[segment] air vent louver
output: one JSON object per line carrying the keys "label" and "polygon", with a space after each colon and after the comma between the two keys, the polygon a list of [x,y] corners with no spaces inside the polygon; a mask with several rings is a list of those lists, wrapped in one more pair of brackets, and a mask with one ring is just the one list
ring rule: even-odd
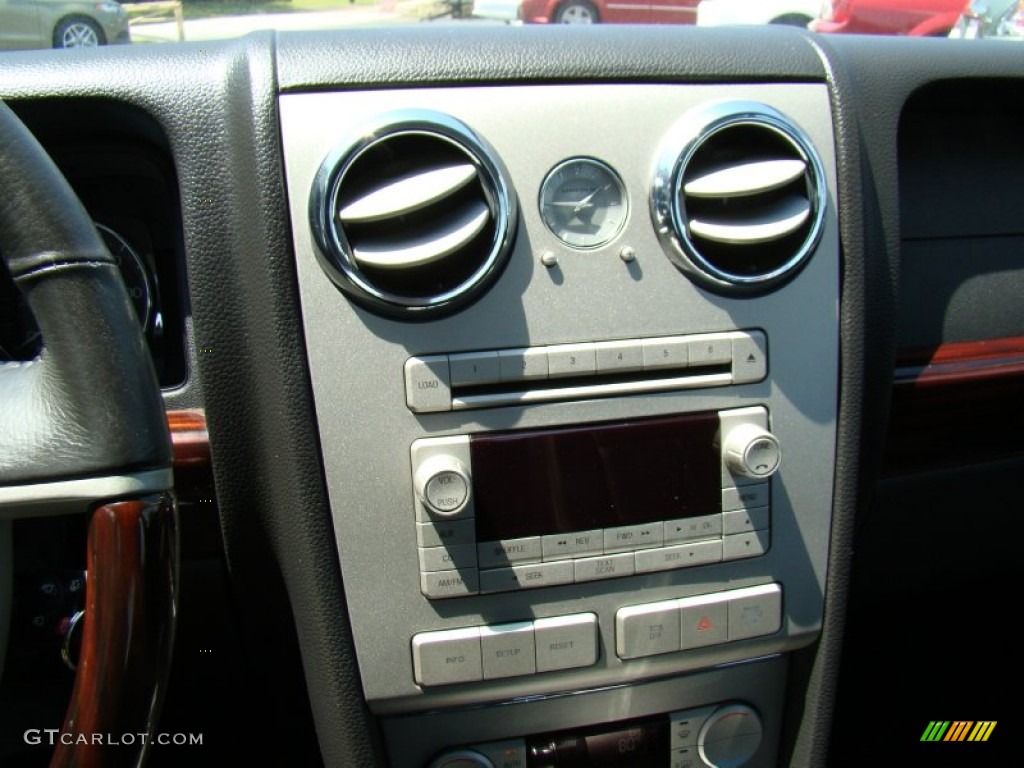
{"label": "air vent louver", "polygon": [[825,211],[825,186],[820,164],[810,144],[798,128],[771,107],[750,101],[713,104],[688,115],[673,128],[661,151],[652,194],[652,216],[668,255],[682,270],[706,286],[722,292],[761,292],[774,288],[797,273],[810,256],[820,237]]}
{"label": "air vent louver", "polygon": [[310,207],[312,228],[321,252],[317,255],[328,274],[352,298],[376,310],[405,318],[431,316],[459,309],[480,295],[496,279],[509,255],[516,226],[516,201],[499,160],[469,128],[445,114],[421,111],[384,114],[373,126],[357,132],[358,139],[344,144],[326,158],[315,181]]}

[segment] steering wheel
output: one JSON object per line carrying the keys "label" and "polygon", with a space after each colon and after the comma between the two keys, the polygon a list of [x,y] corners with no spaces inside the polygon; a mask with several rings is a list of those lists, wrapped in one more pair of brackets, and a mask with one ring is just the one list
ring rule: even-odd
{"label": "steering wheel", "polygon": [[[177,573],[177,549],[171,447],[163,406],[152,363],[119,272],[86,211],[48,155],[10,109],[0,101],[0,255],[33,314],[43,339],[42,351],[33,361],[0,363],[0,552],[9,551],[12,518],[81,512],[90,514],[82,643],[72,696],[50,766],[137,765],[147,754],[163,695],[173,638]],[[0,594],[0,671],[9,620]],[[0,589],[11,580],[11,557],[0,559]],[[131,746],[113,746],[123,734],[134,734]]]}

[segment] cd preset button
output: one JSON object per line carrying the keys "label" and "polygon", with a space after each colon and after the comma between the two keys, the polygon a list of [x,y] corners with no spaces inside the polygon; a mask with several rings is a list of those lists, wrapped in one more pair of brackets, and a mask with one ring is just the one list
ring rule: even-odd
{"label": "cd preset button", "polygon": [[533,379],[546,379],[548,375],[548,360],[546,348],[537,348],[535,349],[522,349],[502,350],[498,352],[500,382],[512,382]]}
{"label": "cd preset button", "polygon": [[498,353],[491,351],[454,354],[449,354],[449,363],[451,383],[452,387],[469,386],[477,386],[496,383],[500,380],[499,360]]}
{"label": "cd preset button", "polygon": [[547,347],[549,378],[557,378],[581,375],[593,375],[597,369],[595,343],[582,343],[551,346]]}

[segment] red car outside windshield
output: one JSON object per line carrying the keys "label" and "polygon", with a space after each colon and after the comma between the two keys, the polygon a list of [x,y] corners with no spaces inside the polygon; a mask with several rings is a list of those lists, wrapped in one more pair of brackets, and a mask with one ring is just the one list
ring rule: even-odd
{"label": "red car outside windshield", "polygon": [[965,0],[826,0],[822,10],[822,17],[809,24],[812,31],[828,33],[849,33],[924,36],[947,36],[955,24],[964,8]]}
{"label": "red car outside windshield", "polygon": [[695,24],[699,0],[523,0],[521,7],[521,20],[527,23],[633,23],[656,24]]}

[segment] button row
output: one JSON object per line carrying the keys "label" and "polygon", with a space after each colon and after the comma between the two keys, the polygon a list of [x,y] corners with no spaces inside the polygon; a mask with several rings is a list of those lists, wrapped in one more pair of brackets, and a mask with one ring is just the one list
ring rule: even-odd
{"label": "button row", "polygon": [[414,677],[418,685],[433,686],[495,679],[590,666],[596,663],[598,656],[598,640],[597,617],[592,612],[512,623],[421,633],[413,637],[412,644]]}
{"label": "button row", "polygon": [[[722,381],[705,384],[741,384],[763,380],[767,373],[766,341],[763,332],[750,331],[566,344],[526,348],[411,357],[405,364],[406,403],[413,412],[439,412],[453,409],[451,390],[517,383],[527,385],[532,381],[650,372],[661,376],[665,371],[730,366],[731,373]],[[557,390],[547,390],[546,399],[558,399]]]}
{"label": "button row", "polygon": [[[481,544],[461,543],[464,538],[472,541],[472,529],[463,526],[467,521],[434,525],[419,523],[418,536],[421,544],[441,540],[443,545],[419,547],[422,594],[433,599],[563,585],[670,570],[760,556],[766,553],[770,545],[770,508],[766,507],[732,510],[714,515],[564,535],[529,537]],[[555,545],[548,547],[546,541],[555,538]],[[628,546],[632,551],[620,551]]]}
{"label": "button row", "polygon": [[726,643],[776,633],[781,625],[782,589],[777,583],[761,586],[622,608],[616,613],[616,652],[621,659],[633,659]]}
{"label": "button row", "polygon": [[720,562],[723,558],[723,541],[719,539],[645,550],[550,562],[518,565],[479,571],[480,593],[487,593],[579,583]]}

